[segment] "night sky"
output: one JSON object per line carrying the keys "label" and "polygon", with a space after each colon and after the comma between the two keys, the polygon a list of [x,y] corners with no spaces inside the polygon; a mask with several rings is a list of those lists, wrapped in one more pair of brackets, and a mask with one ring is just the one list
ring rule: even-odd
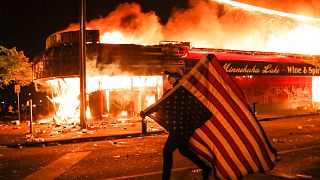
{"label": "night sky", "polygon": [[[14,0],[6,1],[1,1],[0,22],[0,45],[9,48],[15,47],[19,51],[23,51],[30,61],[39,53],[45,49],[45,42],[47,37],[58,31],[65,29],[72,23],[78,23],[80,18],[80,10],[81,0],[27,0],[29,1]],[[182,8],[188,7],[188,0],[158,0],[154,1],[148,0],[86,0],[86,17],[87,21],[101,17],[105,17],[111,12],[120,4],[127,2],[136,2],[141,5],[142,11],[146,12],[155,11],[156,15],[160,18],[160,22],[164,24],[167,22],[173,7]],[[11,104],[16,104],[17,95],[14,92],[14,85],[10,85],[0,89],[0,107],[5,107]],[[20,99],[20,103],[24,103],[32,97],[36,103],[41,99],[45,99],[44,96],[39,97],[39,94],[34,98],[35,91],[33,85],[21,88]]]}
{"label": "night sky", "polygon": [[[65,29],[70,23],[79,23],[80,11],[80,6],[81,0],[30,0],[26,1],[14,0],[9,1],[2,1],[0,15],[1,20],[0,37],[0,45],[9,48],[15,47],[20,51],[24,51],[25,55],[31,59],[38,53],[45,49],[45,42],[46,38],[57,31]],[[154,11],[160,19],[161,23],[166,23],[173,7],[183,8],[188,6],[188,0],[163,0],[159,1],[141,0],[87,0],[86,4],[87,12],[86,10],[87,21],[101,17],[105,17],[119,5],[125,2],[136,2],[141,5],[143,11]]]}
{"label": "night sky", "polygon": [[[30,0],[26,1],[22,0],[2,0],[0,6],[1,6],[0,17],[1,22],[0,29],[0,46],[4,46],[8,48],[16,47],[20,51],[24,51],[25,55],[31,60],[36,55],[45,49],[45,42],[47,37],[58,31],[66,29],[71,23],[78,23],[80,18],[80,6],[81,0]],[[147,12],[154,11],[159,18],[161,24],[166,24],[174,8],[180,9],[189,7],[189,0],[86,0],[87,5],[86,18],[88,22],[94,19],[108,16],[110,12],[114,11],[118,5],[128,2],[128,3],[135,2],[140,4],[143,12]],[[320,17],[320,2],[317,0],[284,0],[280,2],[277,0],[235,0],[238,1],[243,2],[259,6],[288,12],[298,13],[302,12],[295,9],[305,9],[306,11],[313,12],[310,14],[302,14],[316,17]]]}

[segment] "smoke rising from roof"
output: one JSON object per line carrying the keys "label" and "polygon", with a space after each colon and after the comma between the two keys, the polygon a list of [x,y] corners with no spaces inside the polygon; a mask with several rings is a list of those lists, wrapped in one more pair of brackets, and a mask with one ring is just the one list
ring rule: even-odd
{"label": "smoke rising from roof", "polygon": [[[155,12],[149,12],[145,13],[141,11],[140,5],[136,3],[123,3],[125,4],[120,4],[117,8],[106,17],[95,19],[87,23],[87,29],[98,29],[100,32],[100,36],[107,32],[119,31],[122,32],[123,39],[126,39],[127,43],[146,44],[150,44],[157,43],[163,39],[162,32],[162,26],[159,22],[159,17],[156,16]],[[76,24],[71,24],[65,31],[74,30],[78,30],[80,25]]]}
{"label": "smoke rising from roof", "polygon": [[[297,32],[297,28],[304,23],[290,18],[267,14],[255,11],[248,11],[232,6],[205,0],[189,0],[190,7],[185,9],[174,9],[167,23],[162,25],[159,19],[153,11],[149,12],[142,12],[140,5],[136,3],[125,3],[120,5],[112,12],[108,16],[90,21],[87,25],[87,29],[96,29],[100,30],[100,35],[109,32],[120,31],[126,43],[143,44],[158,44],[159,41],[190,41],[194,47],[205,47],[227,49],[266,51],[272,51],[296,53],[305,53],[303,47],[309,50],[317,50],[320,45],[320,25],[310,28],[308,24],[304,25],[303,29]],[[310,7],[303,10],[310,9],[310,14],[319,14],[319,8],[320,2],[314,0],[298,1],[299,7]],[[274,6],[280,7],[276,10],[281,10],[288,7],[273,0]],[[79,25],[71,24],[65,31],[74,30],[79,29]],[[288,44],[300,44],[300,46],[289,47]],[[292,9],[298,11],[298,6],[292,6]],[[285,0],[289,3],[296,2],[293,0]],[[259,1],[255,3],[262,6],[262,1]],[[303,1],[308,5],[302,6]],[[306,43],[309,47],[304,47]],[[242,0],[248,2],[250,0]],[[310,35],[315,32],[315,35]]]}

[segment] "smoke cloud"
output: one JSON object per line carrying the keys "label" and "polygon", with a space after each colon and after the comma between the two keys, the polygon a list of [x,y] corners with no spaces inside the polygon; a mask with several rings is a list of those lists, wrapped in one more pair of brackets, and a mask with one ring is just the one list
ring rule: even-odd
{"label": "smoke cloud", "polygon": [[[190,8],[186,9],[178,9],[174,11],[168,22],[164,27],[164,38],[192,42],[195,47],[206,47],[226,49],[269,51],[304,53],[305,48],[301,48],[302,44],[306,43],[313,47],[308,47],[308,50],[318,49],[315,47],[319,45],[319,39],[314,36],[307,36],[300,34],[298,38],[296,30],[303,22],[280,16],[267,14],[255,11],[249,11],[223,4],[219,4],[211,1],[202,1],[190,0]],[[319,25],[317,28],[305,28],[307,34],[311,34],[315,32],[320,33]],[[300,44],[300,46],[290,47],[289,44]],[[301,43],[297,40],[301,40],[305,43]],[[311,33],[307,31],[313,31]]]}
{"label": "smoke cloud", "polygon": [[[121,39],[126,43],[145,44],[157,44],[161,41],[189,41],[194,47],[245,50],[264,51],[272,51],[294,53],[315,53],[319,54],[318,49],[320,41],[320,26],[318,21],[316,26],[308,24],[289,18],[267,14],[255,11],[248,11],[228,5],[207,0],[189,0],[190,8],[181,9],[174,8],[166,24],[161,24],[159,19],[153,11],[149,12],[142,12],[140,5],[136,3],[125,3],[120,5],[112,12],[108,16],[90,21],[87,25],[88,29],[96,29],[100,30],[100,36],[110,32],[119,31],[122,35]],[[286,0],[279,2],[276,0],[271,0],[266,3],[262,0],[258,1],[248,0],[239,0],[237,1],[272,9],[294,13],[302,13],[305,15],[314,16],[319,15],[320,2],[316,0]],[[78,25],[72,24],[65,31],[78,29]],[[292,44],[298,44],[293,47]]]}
{"label": "smoke cloud", "polygon": [[[95,19],[91,21],[87,24],[88,29],[98,29],[100,32],[100,36],[107,32],[120,31],[122,34],[122,39],[125,39],[127,43],[146,44],[154,44],[154,42],[158,42],[157,43],[163,39],[162,32],[162,26],[159,22],[159,18],[153,11],[145,13],[141,11],[140,5],[136,3],[125,3],[120,5],[112,12],[106,17]],[[79,25],[75,24],[71,24],[65,31],[75,30],[79,29]]]}

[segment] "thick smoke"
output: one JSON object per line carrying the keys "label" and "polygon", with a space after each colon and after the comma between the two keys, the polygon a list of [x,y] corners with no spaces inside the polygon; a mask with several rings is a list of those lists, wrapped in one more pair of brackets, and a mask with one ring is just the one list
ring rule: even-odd
{"label": "thick smoke", "polygon": [[[100,35],[109,32],[120,31],[126,43],[145,44],[157,44],[161,41],[188,41],[195,47],[203,47],[227,49],[288,52],[304,53],[302,45],[306,43],[310,46],[309,50],[317,49],[320,45],[320,26],[316,27],[304,27],[299,31],[295,30],[304,23],[293,19],[263,13],[255,11],[248,11],[228,5],[206,0],[189,0],[189,8],[181,9],[176,8],[172,11],[171,15],[166,24],[161,24],[155,12],[142,12],[139,4],[135,3],[125,3],[120,5],[112,12],[108,16],[90,21],[87,25],[88,29],[96,29],[100,30]],[[251,4],[263,6],[281,11],[289,11],[296,13],[299,11],[309,15],[319,15],[319,2],[315,0],[285,0],[287,3],[280,2],[273,0],[267,3],[261,3],[264,1],[240,0]],[[71,30],[78,29],[78,25],[72,25],[66,30]],[[289,44],[299,44],[290,50]],[[311,35],[314,31],[318,34]],[[298,40],[304,41],[303,43],[296,41]]]}
{"label": "thick smoke", "polygon": [[[122,38],[126,40],[127,43],[146,44],[154,44],[154,42],[158,42],[157,43],[163,39],[162,32],[162,26],[159,22],[159,17],[156,16],[155,12],[149,12],[145,13],[141,11],[141,6],[135,3],[128,4],[130,3],[125,3],[120,5],[112,12],[106,17],[95,19],[87,23],[87,29],[98,29],[100,32],[100,36],[107,32],[121,31],[123,37]],[[71,26],[64,31],[74,30],[79,29],[79,25],[72,24]]]}
{"label": "thick smoke", "polygon": [[189,9],[175,9],[167,24],[164,27],[164,37],[169,40],[186,41],[191,42],[194,46],[203,47],[223,47],[223,42],[221,38],[216,38],[223,35],[223,30],[219,21],[219,15],[221,15],[223,10],[220,6],[214,3],[208,3],[204,1],[192,1]]}
{"label": "thick smoke", "polygon": [[[296,20],[275,15],[266,14],[255,11],[247,11],[236,7],[232,7],[224,4],[220,4],[210,1],[200,1],[190,0],[190,8],[181,10],[182,9],[175,10],[164,29],[164,36],[165,38],[192,42],[195,47],[205,47],[229,49],[271,51],[294,52],[300,51],[300,47],[294,47],[294,49],[289,49],[288,44],[297,43],[297,39],[304,39],[304,43],[310,41],[310,44],[316,44],[320,45],[318,39],[316,37],[312,36],[297,37],[296,28],[306,22],[301,22]],[[312,49],[316,48],[315,46],[310,48]],[[304,32],[307,34],[311,32]],[[318,28],[318,34],[320,29]]]}

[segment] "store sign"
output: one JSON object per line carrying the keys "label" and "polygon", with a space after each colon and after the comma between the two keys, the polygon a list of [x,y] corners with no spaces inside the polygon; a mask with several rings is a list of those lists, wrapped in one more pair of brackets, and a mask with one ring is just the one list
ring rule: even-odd
{"label": "store sign", "polygon": [[233,75],[267,75],[265,76],[272,75],[297,76],[320,76],[320,67],[305,63],[286,63],[272,62],[238,61],[229,61],[219,60],[219,62],[223,67],[228,74]]}

